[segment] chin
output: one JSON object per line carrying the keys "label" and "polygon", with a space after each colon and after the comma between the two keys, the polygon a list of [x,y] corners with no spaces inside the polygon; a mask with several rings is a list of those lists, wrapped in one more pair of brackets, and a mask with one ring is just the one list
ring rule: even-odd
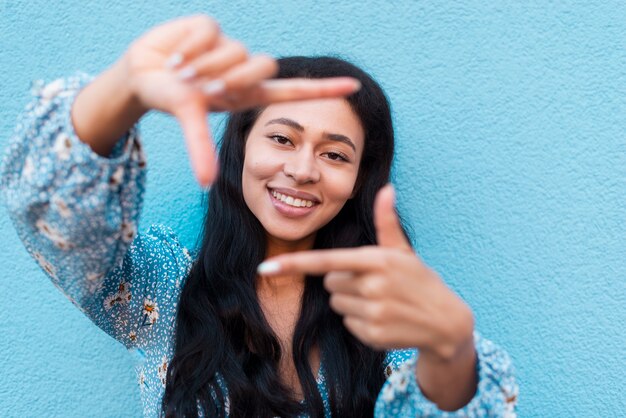
{"label": "chin", "polygon": [[308,240],[314,238],[315,232],[303,231],[296,231],[294,230],[290,231],[283,228],[265,228],[267,235],[276,240],[288,243],[297,243]]}

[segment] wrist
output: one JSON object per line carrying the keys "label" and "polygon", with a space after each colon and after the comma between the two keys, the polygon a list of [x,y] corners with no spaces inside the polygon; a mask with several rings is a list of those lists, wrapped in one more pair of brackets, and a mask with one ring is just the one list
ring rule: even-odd
{"label": "wrist", "polygon": [[422,360],[429,363],[443,365],[452,364],[460,359],[464,359],[472,357],[475,355],[475,350],[473,338],[468,338],[463,341],[455,344],[449,343],[440,345],[435,348],[429,349],[420,349],[419,353]]}
{"label": "wrist", "polygon": [[477,368],[476,364],[477,358],[474,344],[472,340],[456,348],[455,356],[442,357],[438,354],[434,355],[430,352],[420,352],[415,370],[417,383],[424,396],[436,404],[440,409],[448,411],[455,411],[466,405],[476,393],[478,381]]}
{"label": "wrist", "polygon": [[143,105],[137,92],[135,86],[130,68],[128,53],[127,51],[119,60],[115,62],[109,70],[111,76],[117,86],[120,97],[124,104],[124,108],[127,109],[128,114],[135,120],[139,120],[146,113],[151,110]]}
{"label": "wrist", "polygon": [[[472,311],[467,305],[463,304],[463,309],[460,309],[456,315],[452,315],[448,318],[447,331],[444,336],[438,342],[429,347],[424,347],[420,348],[420,355],[432,362],[441,363],[450,363],[461,357],[474,353],[474,342],[473,338],[474,326],[474,319]],[[452,317],[456,318],[453,321]]]}
{"label": "wrist", "polygon": [[463,309],[455,310],[454,314],[449,315],[446,322],[447,338],[440,338],[444,342],[425,348],[420,348],[416,369],[416,379],[423,394],[441,409],[448,411],[458,410],[469,402],[476,392],[478,379],[476,369],[477,358],[473,335],[474,325],[473,315],[468,305],[462,304]]}
{"label": "wrist", "polygon": [[106,157],[110,154],[120,137],[132,127],[147,111],[140,103],[131,89],[125,65],[125,60],[121,59],[86,86],[78,93],[72,105],[71,114],[72,123],[75,131],[80,140],[86,143],[98,154]]}

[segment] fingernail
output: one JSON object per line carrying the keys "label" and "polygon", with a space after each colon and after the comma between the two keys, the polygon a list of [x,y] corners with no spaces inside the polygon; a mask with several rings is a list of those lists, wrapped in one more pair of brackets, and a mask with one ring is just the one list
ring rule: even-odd
{"label": "fingernail", "polygon": [[262,274],[269,274],[276,273],[280,271],[280,263],[276,261],[268,261],[261,263],[257,268],[257,273]]}
{"label": "fingernail", "polygon": [[187,66],[177,72],[177,78],[180,80],[187,80],[192,78],[196,76],[196,69],[191,66]]}
{"label": "fingernail", "polygon": [[176,67],[182,63],[183,59],[182,53],[178,53],[178,52],[173,54],[169,57],[165,63],[165,67],[169,69],[172,69]]}
{"label": "fingernail", "polygon": [[225,82],[222,80],[218,79],[207,83],[202,87],[202,90],[205,94],[210,95],[215,95],[221,93],[225,90]]}
{"label": "fingernail", "polygon": [[354,81],[355,91],[359,91],[361,89],[362,85],[362,83],[358,80],[356,80]]}

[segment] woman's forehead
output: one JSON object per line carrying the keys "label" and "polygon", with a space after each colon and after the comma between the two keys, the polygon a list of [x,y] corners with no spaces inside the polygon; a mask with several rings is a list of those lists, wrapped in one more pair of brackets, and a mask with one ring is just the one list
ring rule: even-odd
{"label": "woman's forehead", "polygon": [[263,127],[276,124],[283,124],[299,131],[310,132],[320,131],[337,133],[351,137],[363,139],[363,129],[360,119],[354,112],[347,100],[339,98],[322,99],[274,104],[267,107],[263,110],[257,119],[255,127]]}

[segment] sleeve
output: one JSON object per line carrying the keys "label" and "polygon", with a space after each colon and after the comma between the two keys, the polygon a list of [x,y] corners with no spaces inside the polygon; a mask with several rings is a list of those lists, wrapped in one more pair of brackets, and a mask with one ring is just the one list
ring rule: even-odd
{"label": "sleeve", "polygon": [[456,411],[444,411],[440,409],[423,395],[417,382],[415,372],[417,357],[415,353],[391,372],[378,397],[375,408],[375,417],[501,417],[512,418],[516,416],[516,407],[518,392],[518,387],[515,381],[513,367],[509,356],[504,350],[475,332],[474,337],[477,355],[477,363],[478,385],[475,395],[465,407]]}
{"label": "sleeve", "polygon": [[[101,157],[77,137],[71,121],[71,106],[77,94],[91,79],[86,75],[80,74],[73,77],[57,80],[45,86],[39,82],[32,91],[36,99],[29,104],[19,120],[14,134],[4,155],[0,172],[0,190],[16,230],[25,247],[51,280],[76,306],[105,331],[128,346],[136,340],[130,334],[130,322],[144,320],[146,309],[141,308],[135,319],[116,308],[117,315],[110,314],[116,304],[130,307],[131,289],[135,291],[141,304],[149,286],[156,286],[141,269],[146,267],[147,253],[161,247],[169,249],[163,254],[172,254],[171,249],[181,245],[163,228],[155,228],[145,237],[135,238],[144,195],[146,165],[136,129],[132,129],[118,141],[110,158]],[[147,316],[148,323],[156,317],[156,312]],[[128,251],[132,242],[134,251]]]}

